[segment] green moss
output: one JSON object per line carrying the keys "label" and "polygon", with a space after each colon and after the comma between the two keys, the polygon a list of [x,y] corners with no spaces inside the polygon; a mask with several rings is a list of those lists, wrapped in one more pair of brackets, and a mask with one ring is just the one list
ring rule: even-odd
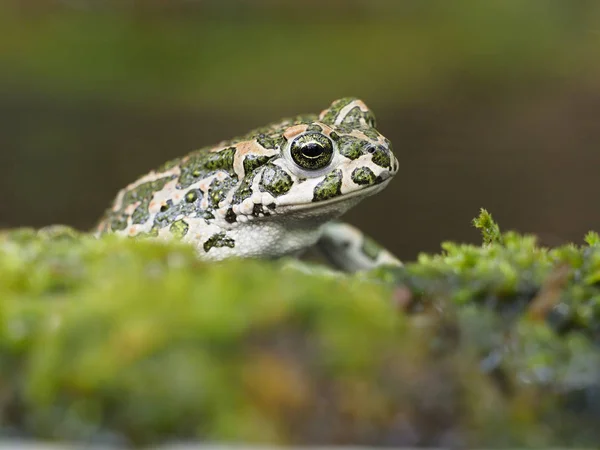
{"label": "green moss", "polygon": [[481,231],[484,243],[485,244],[498,243],[502,244],[502,234],[500,233],[500,229],[496,222],[495,223],[490,213],[486,210],[482,208],[479,216],[473,220],[473,225]]}
{"label": "green moss", "polygon": [[[410,438],[420,445],[444,446],[449,435],[464,446],[591,446],[600,438],[597,427],[600,356],[600,249],[592,235],[587,235],[590,245],[540,249],[534,237],[508,232],[482,246],[445,243],[439,255],[424,255],[400,268],[352,276],[333,276],[316,268],[308,274],[268,261],[228,261],[216,264],[201,264],[191,246],[107,235],[98,240],[61,226],[37,231],[25,229],[0,234],[0,413],[3,427],[30,437],[93,441],[108,436],[138,445],[185,439],[253,443],[348,443],[368,445],[401,445]],[[480,216],[487,229],[499,229],[489,216]],[[225,235],[216,237],[213,244],[229,246]],[[398,416],[408,428],[398,428]]]}

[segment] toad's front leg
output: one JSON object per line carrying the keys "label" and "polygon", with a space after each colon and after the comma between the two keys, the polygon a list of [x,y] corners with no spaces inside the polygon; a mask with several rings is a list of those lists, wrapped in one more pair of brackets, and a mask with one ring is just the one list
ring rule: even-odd
{"label": "toad's front leg", "polygon": [[322,235],[317,243],[317,247],[330,263],[340,269],[345,271],[352,272],[372,269],[383,266],[402,266],[401,261],[373,240],[358,229],[348,224],[340,222],[332,222],[325,225],[322,230]]}

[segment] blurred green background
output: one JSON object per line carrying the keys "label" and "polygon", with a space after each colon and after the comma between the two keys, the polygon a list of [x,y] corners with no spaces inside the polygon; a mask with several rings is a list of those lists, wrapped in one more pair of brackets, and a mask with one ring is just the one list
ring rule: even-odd
{"label": "blurred green background", "polygon": [[438,0],[306,0],[302,1],[100,0],[0,0],[0,228],[63,223],[90,229],[121,187],[168,159],[236,135],[288,115],[320,111],[337,97],[360,96],[377,114],[380,131],[391,139],[401,164],[399,175],[386,191],[362,203],[347,215],[348,221],[363,228],[404,259],[412,259],[420,251],[437,250],[441,240],[478,241],[478,233],[468,224],[482,206],[488,208],[505,228],[537,233],[546,245],[572,240],[580,242],[587,229],[600,229],[600,181],[600,2],[593,0]]}

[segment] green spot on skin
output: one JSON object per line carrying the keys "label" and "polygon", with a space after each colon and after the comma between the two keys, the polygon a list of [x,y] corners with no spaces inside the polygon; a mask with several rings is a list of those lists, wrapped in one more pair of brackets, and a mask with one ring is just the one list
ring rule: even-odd
{"label": "green spot on skin", "polygon": [[203,245],[205,252],[209,252],[213,247],[224,247],[235,248],[235,241],[227,236],[225,232],[223,232],[212,235]]}
{"label": "green spot on skin", "polygon": [[149,218],[148,205],[149,202],[143,202],[135,209],[131,216],[133,225],[134,224],[141,224],[145,223],[148,219]]}
{"label": "green spot on skin", "polygon": [[344,134],[348,134],[352,132],[355,128],[348,124],[340,124],[336,126],[336,130],[340,133]]}
{"label": "green spot on skin", "polygon": [[118,216],[113,218],[110,223],[110,227],[112,231],[119,231],[124,230],[127,226],[127,216],[125,215],[120,215]]}
{"label": "green spot on skin", "polygon": [[372,128],[364,128],[364,127],[360,129],[363,133],[366,136],[371,139],[375,141],[377,141],[379,137],[379,133]]}
{"label": "green spot on skin", "polygon": [[381,148],[377,148],[372,155],[372,159],[373,163],[381,167],[386,168],[390,168],[391,162],[389,152]]}
{"label": "green spot on skin", "polygon": [[316,186],[314,190],[313,201],[321,201],[333,198],[337,196],[341,195],[342,176],[342,171],[338,169],[330,173]]}
{"label": "green spot on skin", "polygon": [[149,203],[155,192],[162,190],[166,184],[166,183],[175,178],[173,175],[168,177],[164,177],[156,180],[143,183],[136,187],[126,192],[123,198],[123,206],[125,207],[139,201],[143,202],[146,201]]}
{"label": "green spot on skin", "polygon": [[230,147],[228,148],[217,152],[211,153],[210,152],[204,165],[205,169],[209,171],[221,170],[230,171],[233,169],[233,164],[236,148],[234,147]]}
{"label": "green spot on skin", "polygon": [[287,193],[291,188],[293,184],[292,179],[288,173],[280,167],[273,164],[268,164],[263,172],[260,183],[261,188],[276,197]]}
{"label": "green spot on skin", "polygon": [[232,208],[229,208],[225,215],[225,220],[229,223],[234,223],[237,221],[237,217]]}
{"label": "green spot on skin", "polygon": [[312,124],[307,127],[306,133],[307,132],[314,132],[321,133],[322,131],[322,127],[319,125],[315,123]]}
{"label": "green spot on skin", "polygon": [[351,177],[354,182],[359,185],[373,185],[376,181],[376,177],[374,173],[367,167],[357,167],[352,173]]}
{"label": "green spot on skin", "polygon": [[202,192],[199,190],[192,190],[187,192],[183,200],[175,204],[169,199],[161,209],[154,217],[153,227],[159,228],[163,228],[172,224],[180,218],[185,217],[195,218],[196,217],[205,217],[206,212],[199,207],[198,201],[202,196]]}
{"label": "green spot on skin", "polygon": [[370,259],[374,261],[377,259],[382,249],[380,245],[375,241],[365,235],[361,249],[364,254]]}
{"label": "green spot on skin", "polygon": [[195,202],[198,198],[198,194],[197,190],[192,190],[188,192],[187,192],[185,196],[185,200],[187,203],[191,203]]}
{"label": "green spot on skin", "polygon": [[232,204],[239,204],[244,200],[252,195],[252,191],[251,187],[252,179],[244,179],[238,188],[234,193],[232,200]]}
{"label": "green spot on skin", "polygon": [[261,155],[247,155],[244,159],[243,163],[244,173],[246,175],[250,174],[254,170],[259,167],[267,163],[272,157]]}
{"label": "green spot on skin", "polygon": [[264,135],[262,134],[257,137],[257,142],[266,149],[278,149],[276,150],[282,149],[286,141],[282,134],[276,133],[278,134]]}
{"label": "green spot on skin", "polygon": [[211,152],[206,149],[199,150],[191,154],[181,163],[180,167],[181,173],[178,182],[178,188],[183,189],[188,187],[202,178],[217,170],[221,170],[233,174],[233,163],[236,147],[230,147],[216,152]]}
{"label": "green spot on skin", "polygon": [[253,208],[253,210],[252,214],[254,217],[258,217],[262,214],[267,216],[271,214],[267,211],[265,211],[263,205],[259,204],[255,204]]}
{"label": "green spot on skin", "polygon": [[174,238],[181,240],[187,233],[189,229],[189,225],[183,220],[178,220],[174,222],[173,222],[170,227],[169,229]]}
{"label": "green spot on skin", "polygon": [[220,202],[225,199],[230,190],[236,184],[236,179],[229,177],[223,180],[215,179],[210,184],[208,192],[208,198],[210,202],[210,208],[217,208]]}
{"label": "green spot on skin", "polygon": [[352,108],[344,118],[343,123],[350,124],[357,127],[364,127],[364,123],[360,123],[362,118],[365,122],[367,127],[374,128],[376,123],[374,114],[369,110],[363,111],[357,106]]}
{"label": "green spot on skin", "polygon": [[339,138],[338,143],[337,141],[340,154],[352,160],[359,158],[363,154],[363,150],[365,147],[365,141],[350,135],[346,135]]}

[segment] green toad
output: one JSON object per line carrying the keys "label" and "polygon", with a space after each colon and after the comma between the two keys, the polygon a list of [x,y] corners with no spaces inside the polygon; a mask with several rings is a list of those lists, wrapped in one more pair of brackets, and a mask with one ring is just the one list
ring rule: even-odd
{"label": "green toad", "polygon": [[348,271],[368,269],[384,264],[399,264],[398,260],[356,229],[335,220],[361,200],[382,190],[397,172],[400,165],[391,150],[391,143],[375,129],[375,117],[362,101],[354,98],[345,98],[336,101],[319,115],[298,116],[253,131],[244,136],[193,152],[145,175],[119,192],[112,205],[98,225],[97,234],[112,232],[128,236],[144,235],[162,239],[178,239],[194,245],[200,258],[206,260],[220,260],[232,257],[253,258],[272,258],[299,253],[315,244],[335,266]]}

